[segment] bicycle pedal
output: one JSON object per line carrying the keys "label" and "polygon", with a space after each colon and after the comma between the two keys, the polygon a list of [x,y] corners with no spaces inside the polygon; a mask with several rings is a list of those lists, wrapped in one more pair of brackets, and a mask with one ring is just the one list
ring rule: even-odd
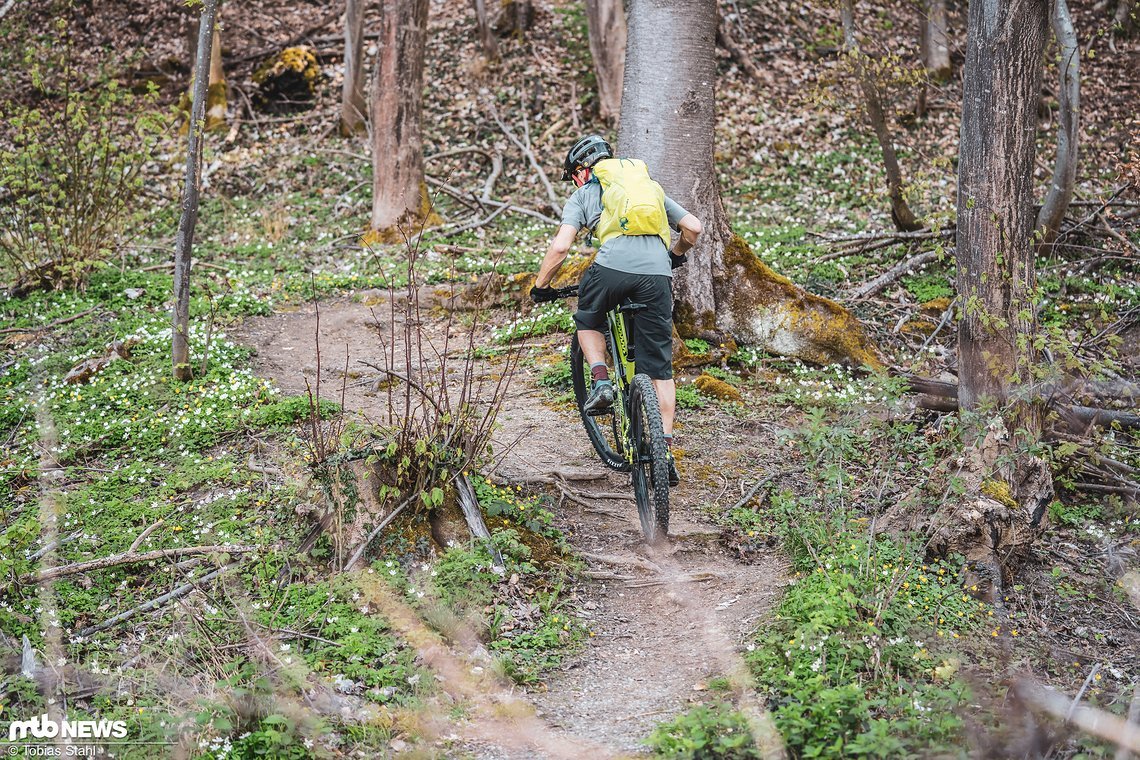
{"label": "bicycle pedal", "polygon": [[586,415],[592,417],[599,417],[611,415],[613,412],[613,407],[607,408],[590,410],[586,412]]}

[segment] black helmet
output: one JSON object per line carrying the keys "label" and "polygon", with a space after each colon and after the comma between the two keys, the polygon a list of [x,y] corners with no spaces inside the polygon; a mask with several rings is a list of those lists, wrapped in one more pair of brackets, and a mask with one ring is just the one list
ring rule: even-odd
{"label": "black helmet", "polygon": [[572,179],[572,175],[579,167],[592,168],[600,159],[613,157],[613,152],[611,146],[601,135],[589,135],[579,140],[570,150],[565,159],[562,180],[567,181]]}

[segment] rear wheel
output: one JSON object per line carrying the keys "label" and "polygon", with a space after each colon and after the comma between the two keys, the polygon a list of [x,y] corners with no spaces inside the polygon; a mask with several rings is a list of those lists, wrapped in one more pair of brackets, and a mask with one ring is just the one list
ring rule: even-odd
{"label": "rear wheel", "polygon": [[[624,457],[623,439],[618,432],[618,415],[614,413],[596,417],[585,414],[581,409],[591,390],[592,380],[588,364],[583,354],[576,334],[572,339],[570,359],[573,390],[580,416],[590,441],[603,463],[613,469],[620,471],[629,471],[629,466]],[[615,399],[615,412],[620,401]]]}
{"label": "rear wheel", "polygon": [[657,544],[665,540],[668,531],[669,514],[668,452],[664,437],[660,410],[657,395],[652,381],[647,375],[639,374],[634,376],[630,392],[630,437],[633,453],[632,483],[643,533],[648,543]]}

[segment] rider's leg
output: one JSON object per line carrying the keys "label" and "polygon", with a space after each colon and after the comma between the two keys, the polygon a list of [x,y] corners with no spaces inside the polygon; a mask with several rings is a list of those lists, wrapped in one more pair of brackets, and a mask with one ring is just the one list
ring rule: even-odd
{"label": "rider's leg", "polygon": [[676,395],[674,379],[660,380],[654,379],[654,384],[662,417],[663,432],[665,436],[672,436],[675,412]]}
{"label": "rider's leg", "polygon": [[579,329],[577,332],[578,339],[584,356],[591,366],[596,364],[605,362],[605,339],[604,335],[601,331],[585,329]]}

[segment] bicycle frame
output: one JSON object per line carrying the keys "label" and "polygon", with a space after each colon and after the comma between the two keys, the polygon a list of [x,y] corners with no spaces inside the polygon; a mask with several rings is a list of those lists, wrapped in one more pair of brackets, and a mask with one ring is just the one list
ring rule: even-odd
{"label": "bicycle frame", "polygon": [[[627,324],[624,314],[616,307],[607,313],[608,333],[606,337],[614,364],[613,384],[615,393],[614,410],[618,423],[616,433],[625,441],[630,441],[630,411],[628,405],[629,396],[628,391],[630,379],[636,374],[635,362],[630,356],[631,326]],[[635,458],[636,454],[633,446],[625,445],[624,452],[626,460],[632,465],[636,464]]]}

